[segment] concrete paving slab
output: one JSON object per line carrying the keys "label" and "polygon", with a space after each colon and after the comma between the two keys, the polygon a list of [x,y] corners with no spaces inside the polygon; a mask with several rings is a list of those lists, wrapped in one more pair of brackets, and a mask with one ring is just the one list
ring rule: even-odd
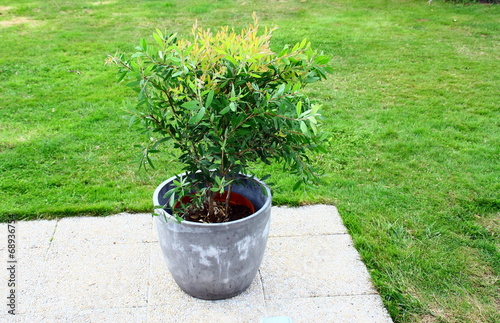
{"label": "concrete paving slab", "polygon": [[[35,296],[35,289],[39,281],[43,271],[40,269],[44,267],[45,257],[47,253],[48,247],[42,248],[19,248],[16,253],[17,258],[17,262],[15,265],[15,275],[14,280],[16,292],[17,313],[25,313],[30,311],[33,307],[36,299]],[[0,296],[2,300],[6,300],[11,288],[10,289],[7,282],[9,279],[10,273],[2,268],[0,275],[2,284],[1,288],[2,292]]]}
{"label": "concrete paving slab", "polygon": [[73,311],[77,311],[102,308],[129,307],[143,307],[147,305],[147,292],[149,280],[148,268],[149,264],[148,244],[136,243],[134,244],[88,245],[76,245],[54,247],[49,250],[36,291],[36,301],[32,312]]}
{"label": "concrete paving slab", "polygon": [[53,237],[56,225],[56,221],[40,220],[36,221],[22,221],[16,223],[17,228],[16,228],[18,240],[17,248],[47,248],[50,244]]}
{"label": "concrete paving slab", "polygon": [[[391,322],[379,296],[373,288],[367,271],[360,259],[335,208],[331,206],[319,205],[297,208],[273,207],[269,242],[259,274],[246,292],[229,300],[213,301],[198,300],[187,295],[179,289],[168,272],[159,247],[151,214],[121,214],[104,218],[88,217],[65,218],[60,220],[23,222],[17,223],[19,238],[25,247],[18,249],[17,294],[17,314],[14,321],[5,308],[0,314],[0,321],[27,322],[249,322],[258,322],[267,317],[288,316],[295,322]],[[5,285],[8,277],[5,270],[0,275]],[[4,237],[7,226],[3,223],[0,227]],[[7,251],[2,249],[2,259],[6,259]]]}
{"label": "concrete paving slab", "polygon": [[14,317],[0,316],[0,322],[14,322],[18,323],[49,322],[65,323],[84,322],[121,322],[134,323],[147,322],[147,307],[133,307],[131,308],[121,308],[99,309],[76,311],[58,311],[50,312],[32,313],[17,315]]}
{"label": "concrete paving slab", "polygon": [[267,303],[268,316],[276,316],[285,315],[291,318],[294,323],[326,322],[343,323],[390,323],[392,321],[385,310],[379,296],[377,295],[356,295],[352,296],[321,297],[309,298],[300,298],[282,299]]}
{"label": "concrete paving slab", "polygon": [[368,294],[376,293],[371,285],[370,278],[365,266],[360,260],[349,236],[345,234],[343,235],[308,236],[284,237],[273,237],[269,238],[265,256],[261,268],[263,282],[266,298],[291,298]]}
{"label": "concrete paving slab", "polygon": [[227,300],[209,301],[192,298],[185,302],[151,306],[148,312],[148,322],[236,322],[259,322],[260,318],[265,317],[266,308],[263,299],[256,299],[254,294],[257,294],[258,284],[256,284],[257,279],[243,294]]}
{"label": "concrete paving slab", "polygon": [[150,251],[151,254],[149,272],[150,282],[148,292],[148,306],[166,305],[171,306],[174,304],[181,304],[187,302],[191,297],[183,292],[176,284],[173,278],[167,269],[159,244],[150,244]]}
{"label": "concrete paving slab", "polygon": [[[289,207],[280,207],[278,213],[272,212],[272,220],[269,237],[290,236],[319,235],[332,234],[346,234],[347,231],[336,209],[332,207],[328,207],[324,205],[308,205],[310,206],[297,207],[293,208]],[[325,208],[327,208],[331,214],[325,215]]]}
{"label": "concrete paving slab", "polygon": [[[36,221],[21,221],[15,223],[15,232],[17,248],[29,248],[48,247],[53,236],[57,221],[38,220]],[[0,241],[7,241],[8,229],[7,223],[0,223]],[[6,249],[6,243],[2,243],[0,246],[0,250]]]}
{"label": "concrete paving slab", "polygon": [[65,218],[59,220],[54,234],[53,245],[57,246],[62,245],[74,245],[80,243],[89,243],[95,245],[104,245],[124,243],[133,243],[157,241],[157,237],[153,233],[151,229],[152,223],[152,218],[151,214],[125,214],[123,213],[106,217],[87,217]]}

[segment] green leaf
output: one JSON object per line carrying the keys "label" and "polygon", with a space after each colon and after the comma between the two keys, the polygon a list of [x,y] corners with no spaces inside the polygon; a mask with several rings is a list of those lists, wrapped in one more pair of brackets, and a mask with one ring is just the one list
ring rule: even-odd
{"label": "green leaf", "polygon": [[177,33],[172,34],[169,38],[168,37],[167,43],[171,43],[176,39],[177,35]]}
{"label": "green leaf", "polygon": [[146,156],[147,163],[149,164],[152,169],[156,169],[155,168],[152,161],[149,156]]}
{"label": "green leaf", "polygon": [[206,110],[205,107],[201,107],[197,114],[194,116],[190,118],[189,123],[191,124],[195,124],[201,121],[204,116]]}
{"label": "green leaf", "polygon": [[314,113],[314,115],[318,113],[321,107],[321,105],[319,104],[313,104],[311,107],[311,111],[313,115]]}
{"label": "green leaf", "polygon": [[117,81],[118,83],[122,81],[128,73],[129,72],[125,71],[120,73]]}
{"label": "green leaf", "polygon": [[135,122],[136,118],[135,114],[134,116],[133,114],[130,118],[129,123],[129,127],[132,127]]}
{"label": "green leaf", "polygon": [[231,88],[231,99],[236,97],[234,85],[234,83]]}
{"label": "green leaf", "polygon": [[320,55],[315,58],[315,63],[322,65],[327,64],[328,64],[331,59],[331,57],[326,55]]}
{"label": "green leaf", "polygon": [[271,174],[267,174],[265,175],[261,178],[259,179],[262,181],[264,181],[270,178],[271,176]]}
{"label": "green leaf", "polygon": [[164,39],[164,36],[161,30],[157,28],[156,30],[156,34],[162,39]]}
{"label": "green leaf", "polygon": [[127,83],[126,87],[127,86],[128,87],[135,88],[139,86],[140,84],[140,82],[138,81],[134,81]]}
{"label": "green leaf", "polygon": [[178,71],[174,73],[173,73],[171,77],[174,78],[183,74],[183,71]]}
{"label": "green leaf", "polygon": [[142,52],[138,52],[134,53],[131,57],[132,58],[142,57],[147,56]]}
{"label": "green leaf", "polygon": [[144,51],[147,51],[147,43],[146,39],[142,38],[140,41],[141,45],[141,49]]}
{"label": "green leaf", "polygon": [[166,137],[162,138],[158,140],[153,144],[151,148],[154,149],[155,149],[162,143],[170,140],[170,137]]}
{"label": "green leaf", "polygon": [[299,119],[301,114],[302,108],[302,101],[299,101],[296,105],[296,109],[297,117],[299,117]]}
{"label": "green leaf", "polygon": [[232,57],[228,55],[224,57],[226,58],[224,59],[226,59],[234,65],[237,66],[238,64],[238,62]]}
{"label": "green leaf", "polygon": [[307,38],[304,38],[301,43],[300,46],[300,48],[302,48],[306,47],[307,42]]}
{"label": "green leaf", "polygon": [[280,54],[279,53],[280,58],[282,56],[284,56],[288,54],[289,46],[288,44],[284,46]]}
{"label": "green leaf", "polygon": [[212,89],[208,94],[206,99],[205,104],[206,107],[210,107],[211,104],[213,100],[214,95],[214,91]]}
{"label": "green leaf", "polygon": [[186,109],[191,111],[198,110],[199,108],[199,102],[195,100],[191,101],[189,101],[182,104],[181,106]]}
{"label": "green leaf", "polygon": [[[160,47],[163,47],[164,43],[164,41],[160,35],[157,34],[159,33],[155,33],[154,32],[153,37]],[[159,31],[158,29],[157,31]]]}
{"label": "green leaf", "polygon": [[[175,189],[171,189],[164,194],[164,199],[167,199],[168,201],[168,205],[173,208],[175,204],[176,201],[175,196]],[[159,206],[162,207],[164,206]]]}
{"label": "green leaf", "polygon": [[316,82],[320,80],[320,78],[316,76],[313,76],[309,75],[306,80],[306,83],[312,83]]}
{"label": "green leaf", "polygon": [[294,84],[292,90],[292,92],[297,92],[301,89],[302,85],[300,81],[296,81],[298,82]]}
{"label": "green leaf", "polygon": [[169,60],[174,63],[180,63],[181,61],[181,59],[177,57],[173,56],[169,56],[171,57],[168,57],[168,61]]}
{"label": "green leaf", "polygon": [[300,127],[302,132],[304,135],[308,135],[309,134],[307,126],[304,121],[301,121],[300,123]]}
{"label": "green leaf", "polygon": [[323,68],[323,69],[326,73],[333,74],[334,70],[331,66],[326,66],[324,67]]}
{"label": "green leaf", "polygon": [[274,95],[273,94],[273,98],[276,98],[282,96],[283,92],[284,93],[286,85],[285,84],[281,84],[278,88]]}
{"label": "green leaf", "polygon": [[313,123],[310,124],[312,130],[313,130],[314,135],[318,135],[316,134],[318,133],[316,125]]}

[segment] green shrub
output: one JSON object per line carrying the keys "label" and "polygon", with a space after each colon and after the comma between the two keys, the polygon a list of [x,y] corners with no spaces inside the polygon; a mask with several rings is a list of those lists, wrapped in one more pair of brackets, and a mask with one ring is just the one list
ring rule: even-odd
{"label": "green shrub", "polygon": [[110,61],[120,66],[121,80],[128,74],[136,80],[129,84],[139,93],[137,109],[131,113],[133,120],[140,120],[150,141],[143,151],[142,164],[151,164],[149,154],[158,151],[161,144],[171,140],[181,152],[180,158],[187,176],[179,177],[176,190],[169,192],[172,207],[185,196],[195,194],[197,208],[208,209],[209,218],[213,219],[214,195],[231,189],[231,184],[238,179],[240,173],[247,173],[249,164],[258,161],[269,163],[276,161],[282,163],[301,178],[297,185],[316,179],[314,171],[308,163],[308,152],[322,149],[321,144],[327,137],[318,129],[320,122],[319,106],[310,102],[300,91],[308,84],[325,78],[330,69],[327,64],[331,58],[314,51],[305,39],[292,47],[286,47],[278,54],[271,51],[270,42],[273,30],[266,29],[260,36],[258,21],[254,16],[254,24],[238,33],[228,27],[221,28],[216,34],[195,25],[192,32],[193,40],[180,39],[175,35],[166,36],[158,29],[153,36],[157,45],[149,45],[143,38],[135,54],[128,59],[121,55],[110,57]]}

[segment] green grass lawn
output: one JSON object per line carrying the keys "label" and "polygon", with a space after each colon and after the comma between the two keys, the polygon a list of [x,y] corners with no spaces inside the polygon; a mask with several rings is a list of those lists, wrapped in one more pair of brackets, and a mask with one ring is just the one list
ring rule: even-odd
{"label": "green grass lawn", "polygon": [[52,218],[75,215],[106,215],[123,211],[152,211],[151,196],[155,186],[180,170],[175,151],[165,150],[156,170],[137,172],[138,145],[144,140],[140,133],[129,129],[123,112],[134,100],[134,93],[115,81],[116,69],[103,65],[107,55],[119,51],[132,52],[141,37],[149,37],[156,28],[187,35],[196,18],[203,27],[232,25],[238,28],[250,22],[253,10],[258,13],[262,25],[279,27],[273,40],[276,49],[306,37],[318,48],[332,55],[335,72],[326,82],[316,83],[308,91],[313,98],[324,105],[324,128],[332,137],[328,154],[314,156],[315,163],[325,171],[324,184],[312,191],[296,193],[291,191],[295,178],[283,173],[279,165],[271,167],[256,165],[255,174],[273,173],[274,204],[329,203],[337,206],[395,322],[500,322],[500,195],[500,46],[500,11],[498,5],[460,4],[435,0],[430,5],[424,0],[312,0],[220,1],[213,0],[163,1],[4,0],[0,8],[0,193],[0,220],[5,221],[10,214],[22,219]]}

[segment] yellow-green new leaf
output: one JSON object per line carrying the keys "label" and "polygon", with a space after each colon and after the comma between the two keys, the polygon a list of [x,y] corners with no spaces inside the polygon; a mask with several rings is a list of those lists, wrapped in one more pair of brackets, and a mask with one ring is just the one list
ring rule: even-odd
{"label": "yellow-green new leaf", "polygon": [[157,30],[157,33],[155,33],[154,32],[153,37],[160,47],[163,47],[164,43],[164,41],[162,37],[158,34],[159,30]]}
{"label": "yellow-green new leaf", "polygon": [[299,119],[302,112],[302,101],[299,101],[296,106],[296,110],[297,116]]}

